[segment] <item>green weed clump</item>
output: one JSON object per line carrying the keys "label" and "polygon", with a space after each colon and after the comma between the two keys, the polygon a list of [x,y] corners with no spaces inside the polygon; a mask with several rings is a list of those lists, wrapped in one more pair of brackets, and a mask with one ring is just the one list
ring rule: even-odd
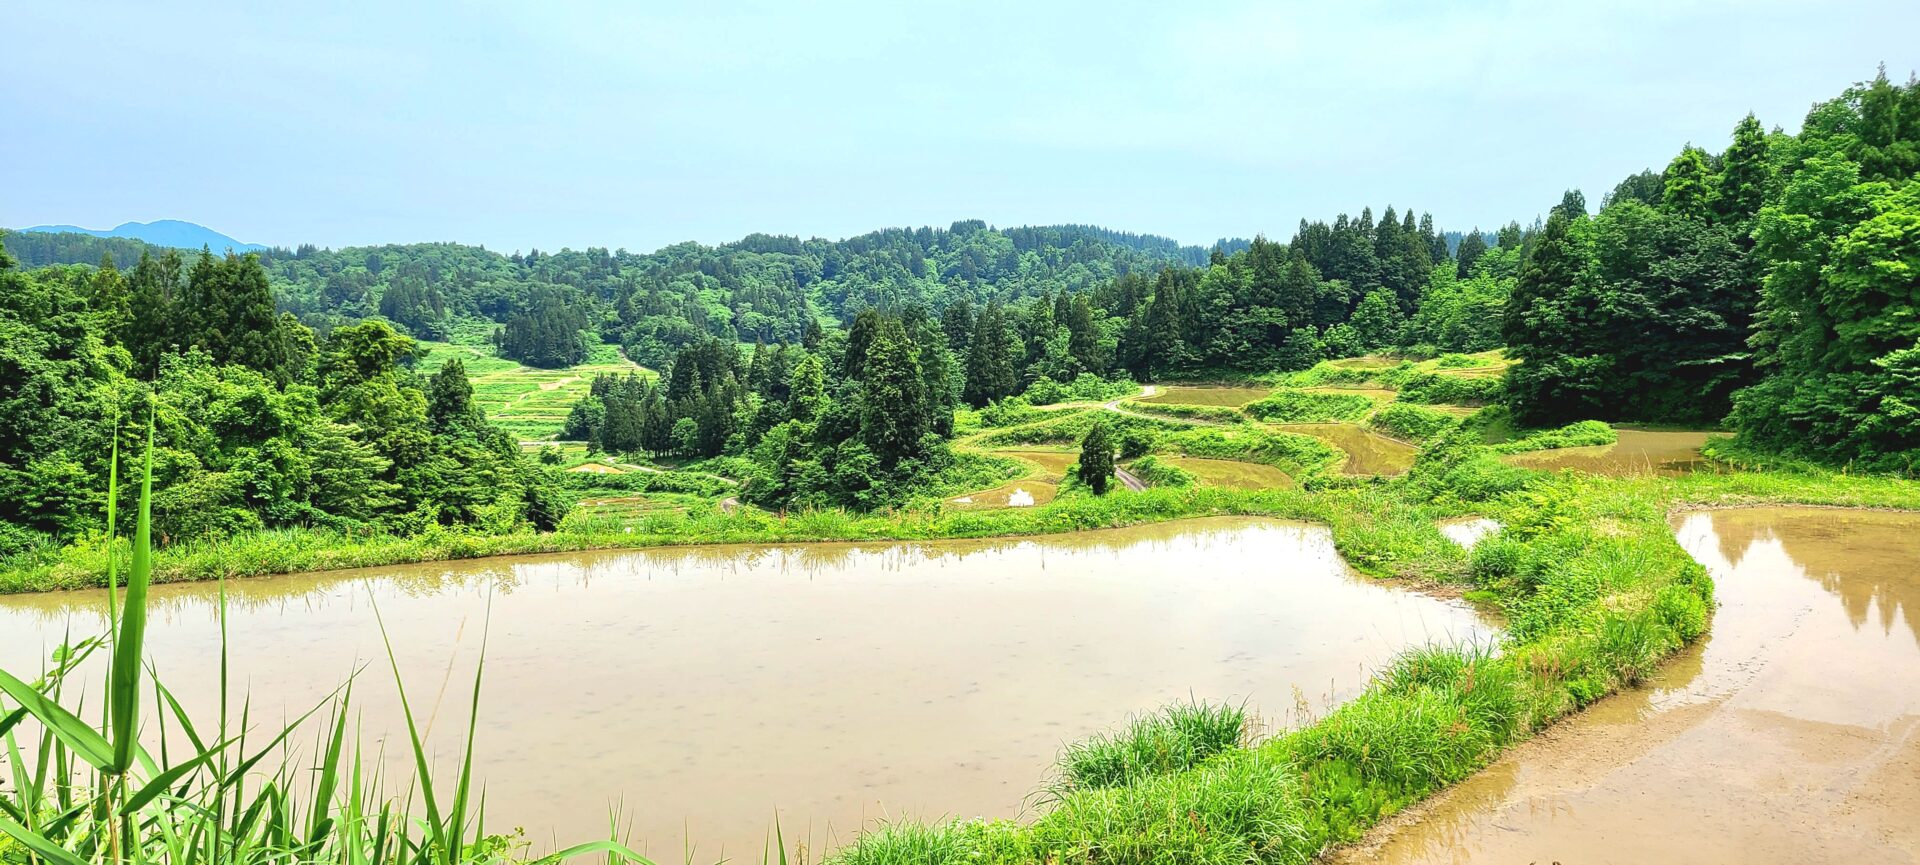
{"label": "green weed clump", "polygon": [[1069,791],[1098,789],[1135,783],[1147,777],[1196,767],[1214,755],[1244,744],[1250,732],[1246,713],[1242,707],[1195,702],[1169,705],[1158,712],[1136,718],[1124,729],[1112,734],[1102,734],[1066,746],[1057,762],[1058,779],[1051,787],[1056,798]]}
{"label": "green weed clump", "polygon": [[1495,453],[1508,454],[1539,450],[1608,445],[1617,442],[1618,434],[1611,426],[1603,422],[1592,420],[1585,420],[1552,429],[1529,432],[1515,439],[1491,445],[1489,450]]}

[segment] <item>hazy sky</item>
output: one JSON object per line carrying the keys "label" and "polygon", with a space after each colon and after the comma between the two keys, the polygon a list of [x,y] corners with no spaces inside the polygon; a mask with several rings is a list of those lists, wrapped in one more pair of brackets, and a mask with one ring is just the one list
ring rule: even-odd
{"label": "hazy sky", "polygon": [[1496,2],[1136,3],[1117,2],[817,3],[695,2],[8,3],[0,35],[0,225],[71,223],[97,228],[167,217],[199,222],[251,243],[344,245],[453,239],[503,250],[598,245],[646,251],[681,239],[720,243],[754,231],[839,237],[881,227],[981,218],[1000,225],[1082,222],[1206,243],[1221,236],[1290,235],[1298,220],[1389,204],[1429,211],[1449,229],[1532,218],[1576,185],[1594,202],[1624,174],[1665,163],[1688,140],[1718,150],[1743,113],[1795,130],[1809,105],[1886,66],[1900,80],[1920,64],[1920,2]]}

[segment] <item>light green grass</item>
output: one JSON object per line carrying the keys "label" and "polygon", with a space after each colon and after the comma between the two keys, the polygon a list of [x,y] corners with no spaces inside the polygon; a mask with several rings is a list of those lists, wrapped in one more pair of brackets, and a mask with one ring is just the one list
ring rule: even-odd
{"label": "light green grass", "polygon": [[458,357],[463,361],[474,389],[474,402],[486,412],[488,418],[521,441],[557,438],[573,405],[587,394],[595,375],[638,373],[649,377],[654,373],[623,358],[615,345],[595,344],[586,363],[565,369],[549,370],[526,366],[496,356],[491,345],[420,341],[427,354],[416,366],[424,374],[430,374],[448,359]]}

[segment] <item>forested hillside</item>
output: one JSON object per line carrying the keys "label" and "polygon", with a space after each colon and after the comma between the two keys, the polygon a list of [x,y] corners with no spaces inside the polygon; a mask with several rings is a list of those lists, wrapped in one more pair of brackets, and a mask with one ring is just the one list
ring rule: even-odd
{"label": "forested hillside", "polygon": [[[961,299],[976,303],[1087,289],[1124,274],[1206,262],[1207,249],[1083,225],[994,229],[975,219],[944,228],[889,229],[839,241],[758,235],[717,247],[684,242],[646,254],[595,249],[505,254],[449,242],[324,250],[312,246],[269,250],[260,255],[281,307],[322,333],[333,325],[378,315],[420,338],[442,338],[456,318],[482,318],[499,324],[502,354],[533,365],[566,366],[585,354],[578,332],[622,346],[639,363],[661,366],[678,349],[710,337],[742,342],[798,342],[815,322],[848,323],[863,309],[919,305],[936,309]],[[121,269],[134,266],[143,248],[136,242],[79,235],[15,234],[6,236],[6,247],[28,268],[57,264],[93,264],[110,254]],[[1244,241],[1222,241],[1226,251],[1244,247]]]}
{"label": "forested hillside", "polygon": [[1662,172],[1636,175],[1619,184],[1591,217],[1576,196],[1555,208],[1523,270],[1505,317],[1503,338],[1521,363],[1512,374],[1508,401],[1525,420],[1544,423],[1584,418],[1715,423],[1727,418],[1747,446],[1819,460],[1911,473],[1920,467],[1920,183],[1920,83],[1893,84],[1883,75],[1812,108],[1797,135],[1766,131],[1752,115],[1739,122],[1723,152],[1686,146]]}

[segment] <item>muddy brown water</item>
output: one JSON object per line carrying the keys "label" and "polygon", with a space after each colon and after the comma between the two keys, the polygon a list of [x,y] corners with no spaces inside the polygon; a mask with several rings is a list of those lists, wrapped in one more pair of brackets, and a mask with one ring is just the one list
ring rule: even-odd
{"label": "muddy brown water", "polygon": [[1295,423],[1275,426],[1281,431],[1309,435],[1323,440],[1345,452],[1349,456],[1342,468],[1342,473],[1352,475],[1390,475],[1404,473],[1410,468],[1418,451],[1417,447],[1373,432],[1357,424],[1349,423]]}
{"label": "muddy brown water", "polygon": [[1673,476],[1707,468],[1711,465],[1699,452],[1711,434],[1697,431],[1655,431],[1619,429],[1617,442],[1611,445],[1541,450],[1508,455],[1504,458],[1512,464],[1548,471],[1568,469],[1614,477],[1649,475]]}
{"label": "muddy brown water", "polygon": [[1710,635],[1664,666],[1647,686],[1609,698],[1519,747],[1482,772],[1334,858],[1346,863],[1760,863],[1912,863],[1920,856],[1920,515],[1816,509],[1766,508],[1680,515],[1674,522],[1679,540],[1714,576],[1719,604]]}
{"label": "muddy brown water", "polygon": [[[369,755],[384,745],[393,778],[407,778],[406,739],[373,612],[383,615],[416,710],[442,766],[457,758],[466,722],[466,700],[483,628],[490,628],[477,745],[491,827],[526,826],[537,849],[605,836],[610,808],[659,861],[681,861],[689,839],[697,861],[757,861],[777,810],[783,834],[816,852],[881,817],[1019,817],[1060,746],[1175,700],[1242,700],[1263,716],[1284,719],[1298,692],[1316,707],[1355,695],[1373,669],[1410,644],[1486,638],[1486,627],[1464,606],[1360,579],[1340,561],[1323,527],[1227,517],[1024,540],[681,548],[481,560],[236,581],[229,585],[233,675],[259,719],[297,716],[360,664],[372,663],[355,688]],[[215,586],[195,584],[154,587],[150,655],[170,686],[204,719],[211,713],[219,648]],[[63,636],[103,631],[101,592],[0,597],[0,666],[30,673]]]}

